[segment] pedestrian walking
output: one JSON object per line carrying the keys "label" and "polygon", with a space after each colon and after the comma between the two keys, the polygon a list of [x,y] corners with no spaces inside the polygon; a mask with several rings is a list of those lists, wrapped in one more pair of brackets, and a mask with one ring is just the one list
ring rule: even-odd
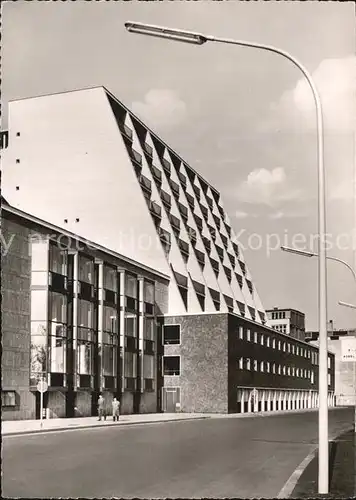
{"label": "pedestrian walking", "polygon": [[106,419],[106,414],[104,406],[105,402],[103,397],[100,393],[98,400],[98,411],[99,419],[98,419],[100,422],[103,416],[105,421]]}
{"label": "pedestrian walking", "polygon": [[113,421],[119,421],[120,406],[120,402],[118,401],[116,397],[115,396],[112,402],[112,405]]}

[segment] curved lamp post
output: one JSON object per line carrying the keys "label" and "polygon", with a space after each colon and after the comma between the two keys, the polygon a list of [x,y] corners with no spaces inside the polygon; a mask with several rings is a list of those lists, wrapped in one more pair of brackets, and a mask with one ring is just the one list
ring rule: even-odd
{"label": "curved lamp post", "polygon": [[319,242],[319,325],[320,338],[319,349],[319,461],[318,494],[327,494],[329,489],[329,457],[328,434],[328,404],[327,400],[328,392],[327,361],[327,323],[326,248],[325,185],[323,133],[323,121],[321,101],[316,87],[310,74],[304,66],[286,51],[269,45],[218,37],[177,29],[134,22],[126,22],[125,27],[129,32],[148,36],[152,36],[197,45],[201,45],[209,41],[259,49],[275,53],[289,60],[301,71],[307,80],[313,95],[316,111],[317,138],[318,174],[318,220]]}

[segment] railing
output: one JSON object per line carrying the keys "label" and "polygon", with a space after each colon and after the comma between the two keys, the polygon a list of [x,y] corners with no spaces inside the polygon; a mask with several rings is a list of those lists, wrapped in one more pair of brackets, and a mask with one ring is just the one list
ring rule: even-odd
{"label": "railing", "polygon": [[203,242],[204,245],[208,253],[210,253],[211,249],[211,241],[207,238],[203,236],[202,238]]}
{"label": "railing", "polygon": [[178,204],[178,208],[182,217],[186,219],[188,218],[188,210],[186,206],[179,202]]}
{"label": "railing", "polygon": [[245,304],[241,303],[242,302],[237,301],[237,304],[239,308],[242,315],[244,316],[245,314]]}
{"label": "railing", "polygon": [[133,136],[133,131],[125,124],[121,122],[120,124],[119,122],[119,128],[124,135],[131,140],[132,140]]}
{"label": "railing", "polygon": [[172,227],[173,225],[176,229],[180,230],[180,222],[179,218],[178,218],[172,214],[169,215],[169,220],[170,220]]}
{"label": "railing", "polygon": [[186,195],[188,203],[193,210],[195,205],[194,197],[188,193],[186,193]]}
{"label": "railing", "polygon": [[208,205],[212,210],[213,208],[213,201],[210,197],[206,196],[206,200]]}
{"label": "railing", "polygon": [[154,215],[160,218],[161,218],[162,209],[161,208],[157,203],[151,201],[150,204],[150,212]]}
{"label": "railing", "polygon": [[220,229],[221,224],[221,220],[217,215],[213,214],[213,217],[216,224],[219,229]]}
{"label": "railing", "polygon": [[162,201],[165,205],[166,206],[170,208],[171,206],[171,196],[163,190],[161,190],[161,197]]}
{"label": "railing", "polygon": [[210,293],[213,300],[213,301],[218,302],[220,302],[220,293],[217,291],[213,289],[209,288]]}
{"label": "railing", "polygon": [[180,239],[179,242],[179,247],[183,253],[184,252],[185,254],[189,254],[189,244],[184,241]]}
{"label": "railing", "polygon": [[169,161],[164,158],[161,159],[161,160],[163,167],[166,171],[166,172],[170,174],[171,172],[171,165]]}
{"label": "railing", "polygon": [[151,146],[146,143],[144,143],[143,145],[143,149],[147,152],[145,153],[149,154],[152,158],[153,154],[153,148]]}
{"label": "railing", "polygon": [[220,246],[216,245],[216,249],[219,256],[222,261],[224,258],[224,251]]}
{"label": "railing", "polygon": [[194,218],[197,226],[200,231],[202,231],[203,227],[203,222],[201,218],[199,216],[195,215],[194,214]]}
{"label": "railing", "polygon": [[206,220],[208,217],[208,210],[204,205],[200,204],[200,207],[203,215]]}
{"label": "railing", "polygon": [[170,181],[169,183],[172,190],[173,194],[179,196],[179,185],[175,182],[171,180]]}
{"label": "railing", "polygon": [[143,189],[151,194],[152,192],[152,187],[151,182],[148,178],[141,174],[139,179],[141,186]]}
{"label": "railing", "polygon": [[132,159],[141,165],[142,165],[142,155],[135,150],[133,148],[131,151],[132,155]]}
{"label": "railing", "polygon": [[201,192],[199,188],[200,187],[198,187],[195,185],[193,185],[193,189],[198,199],[199,200],[200,200]]}
{"label": "railing", "polygon": [[228,252],[228,256],[232,266],[234,269],[236,262],[235,257],[229,253]]}
{"label": "railing", "polygon": [[244,263],[240,260],[239,259],[239,264],[242,271],[245,276],[246,274],[246,267]]}
{"label": "railing", "polygon": [[159,233],[160,239],[163,244],[171,246],[171,234],[167,231],[162,228],[160,228]]}
{"label": "railing", "polygon": [[162,181],[162,172],[154,165],[152,165],[151,168],[152,174],[155,179],[161,183]]}
{"label": "railing", "polygon": [[164,369],[164,376],[179,376],[180,374],[180,370],[178,369],[166,369],[168,368]]}
{"label": "railing", "polygon": [[178,176],[183,186],[186,188],[187,184],[187,180],[185,175],[181,172],[178,172]]}
{"label": "railing", "polygon": [[221,239],[225,247],[226,249],[228,245],[228,241],[227,237],[221,234],[220,237],[221,235]]}
{"label": "railing", "polygon": [[193,280],[193,286],[195,291],[199,294],[205,296],[205,287],[204,285]]}
{"label": "railing", "polygon": [[190,239],[193,244],[196,244],[197,240],[197,235],[195,230],[189,226],[187,224],[187,227],[186,227],[188,235]]}
{"label": "railing", "polygon": [[215,273],[219,273],[219,263],[214,259],[210,258],[210,261],[213,269]]}
{"label": "railing", "polygon": [[233,310],[233,299],[231,297],[224,295],[225,300],[228,307],[228,308],[232,308]]}

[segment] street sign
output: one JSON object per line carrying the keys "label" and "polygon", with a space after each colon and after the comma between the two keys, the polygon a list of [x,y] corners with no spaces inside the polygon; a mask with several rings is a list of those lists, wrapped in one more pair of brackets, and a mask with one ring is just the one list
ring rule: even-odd
{"label": "street sign", "polygon": [[346,337],[341,339],[341,361],[346,362],[356,362],[356,337]]}
{"label": "street sign", "polygon": [[44,380],[40,380],[37,385],[37,391],[39,391],[41,393],[45,393],[47,391],[48,387],[48,385],[46,381]]}

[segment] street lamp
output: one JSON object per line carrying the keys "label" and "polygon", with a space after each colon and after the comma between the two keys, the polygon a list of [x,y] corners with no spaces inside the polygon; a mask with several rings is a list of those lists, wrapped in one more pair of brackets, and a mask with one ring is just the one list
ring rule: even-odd
{"label": "street lamp", "polygon": [[[299,255],[307,257],[318,257],[318,254],[316,253],[303,250],[296,249],[292,247],[282,246],[281,245],[281,250]],[[329,260],[341,263],[342,264],[350,270],[352,274],[355,281],[356,281],[356,271],[352,268],[350,264],[343,260],[335,257],[330,256],[326,256],[326,259]]]}
{"label": "street lamp", "polygon": [[[302,250],[296,249],[292,247],[281,246],[280,248],[284,251],[307,257],[317,257],[318,254]],[[350,270],[354,278],[356,285],[356,271],[345,261],[341,259],[335,257],[327,256],[326,259],[338,262],[342,264]],[[356,309],[356,305],[348,303],[342,301],[338,301],[339,305],[354,309]],[[355,394],[355,403],[354,426],[354,430],[356,434],[356,393]],[[354,362],[354,369],[355,391],[356,391],[356,362]]]}
{"label": "street lamp", "polygon": [[165,27],[133,22],[126,22],[125,27],[129,32],[173,40],[197,45],[201,45],[209,41],[260,49],[278,54],[292,62],[303,74],[307,80],[313,95],[316,111],[317,139],[318,174],[318,216],[319,244],[319,328],[320,335],[319,352],[319,462],[319,473],[318,490],[319,494],[327,494],[329,489],[329,456],[328,433],[328,404],[327,400],[328,392],[327,361],[327,323],[326,248],[325,183],[324,161],[323,156],[324,151],[323,140],[323,121],[321,100],[318,91],[308,70],[288,52],[269,45],[232,39],[218,38],[214,36]]}

